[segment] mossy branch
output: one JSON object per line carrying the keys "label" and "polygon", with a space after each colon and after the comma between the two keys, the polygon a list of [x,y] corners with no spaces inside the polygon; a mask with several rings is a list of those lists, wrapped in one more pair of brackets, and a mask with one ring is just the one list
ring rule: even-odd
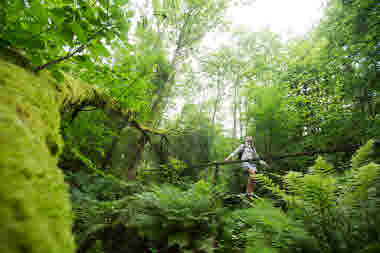
{"label": "mossy branch", "polygon": [[97,109],[103,110],[106,114],[116,116],[124,120],[129,125],[141,131],[143,135],[151,134],[156,135],[164,136],[169,133],[164,130],[154,129],[140,124],[136,119],[136,111],[132,109],[128,109],[121,107],[117,100],[106,94],[105,90],[93,85],[82,83],[70,77],[66,76],[63,87],[61,86],[57,87],[57,89],[60,94],[62,101],[60,108],[61,113],[72,113],[72,121],[81,111],[88,111],[83,109],[90,106],[92,107],[91,111]]}
{"label": "mossy branch", "polygon": [[[122,108],[117,101],[107,94],[105,90],[93,85],[85,84],[67,75],[63,83],[59,83],[46,71],[41,71],[38,76],[28,69],[18,67],[29,65],[21,55],[17,60],[13,61],[17,66],[7,61],[0,60],[0,125],[0,148],[1,152],[0,167],[0,177],[3,181],[0,185],[0,198],[2,202],[0,210],[0,217],[4,217],[0,229],[0,236],[9,238],[2,247],[9,253],[20,253],[20,249],[33,253],[43,253],[54,252],[71,253],[75,251],[74,239],[72,235],[72,217],[68,186],[64,181],[64,177],[61,170],[57,166],[59,156],[63,148],[63,144],[61,124],[61,115],[65,113],[72,113],[80,108],[79,112],[86,106],[90,106],[104,110],[106,114],[116,115],[132,123],[141,131],[162,135],[163,132],[141,126],[136,120],[135,111]],[[34,233],[37,226],[39,233]]]}

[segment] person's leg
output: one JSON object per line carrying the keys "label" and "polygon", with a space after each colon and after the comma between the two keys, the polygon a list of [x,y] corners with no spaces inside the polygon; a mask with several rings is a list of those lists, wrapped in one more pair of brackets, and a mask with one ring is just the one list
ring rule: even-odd
{"label": "person's leg", "polygon": [[249,194],[253,193],[254,187],[254,182],[255,184],[254,178],[256,174],[256,170],[250,168],[249,170],[248,168],[248,173],[249,173],[248,177],[247,188],[247,193]]}

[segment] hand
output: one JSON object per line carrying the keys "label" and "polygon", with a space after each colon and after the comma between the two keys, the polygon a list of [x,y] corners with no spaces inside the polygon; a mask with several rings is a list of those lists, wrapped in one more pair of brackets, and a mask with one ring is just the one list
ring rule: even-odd
{"label": "hand", "polygon": [[228,157],[224,160],[227,161],[229,160],[229,157]]}

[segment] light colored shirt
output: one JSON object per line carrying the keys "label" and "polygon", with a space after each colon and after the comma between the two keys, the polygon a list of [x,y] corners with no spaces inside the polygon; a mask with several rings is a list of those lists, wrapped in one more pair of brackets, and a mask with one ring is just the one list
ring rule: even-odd
{"label": "light colored shirt", "polygon": [[251,144],[250,146],[247,142],[243,144],[242,144],[227,157],[231,157],[237,154],[242,151],[243,151],[243,153],[241,159],[241,160],[258,159],[259,159],[259,155],[257,153],[255,149]]}

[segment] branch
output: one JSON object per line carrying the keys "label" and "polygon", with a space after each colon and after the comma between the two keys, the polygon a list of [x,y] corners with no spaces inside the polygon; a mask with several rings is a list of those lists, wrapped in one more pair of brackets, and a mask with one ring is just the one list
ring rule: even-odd
{"label": "branch", "polygon": [[329,150],[321,150],[305,152],[301,152],[292,154],[286,154],[278,156],[272,156],[274,157],[268,156],[268,158],[270,158],[273,160],[280,160],[286,158],[296,157],[303,156],[312,156],[318,154],[325,154],[334,153],[347,152],[351,152],[360,146],[351,146],[353,147],[343,149]]}
{"label": "branch", "polygon": [[67,55],[54,60],[47,63],[39,66],[34,69],[34,72],[37,73],[42,70],[50,66],[58,63],[68,59],[77,54],[78,53],[82,52],[91,41],[99,34],[105,30],[109,25],[106,25],[106,26],[102,28],[90,37],[87,41],[87,42],[82,45],[76,49],[71,53],[68,53]]}
{"label": "branch", "polygon": [[38,73],[40,71],[50,66],[58,63],[72,57],[73,56],[78,53],[84,50],[84,49],[86,45],[85,44],[74,50],[74,52],[65,56],[52,61],[45,64],[41,65],[36,68],[35,68],[34,72]]}
{"label": "branch", "polygon": [[146,75],[146,71],[147,72],[145,68],[144,67],[144,71],[141,72],[126,88],[125,86],[125,90],[119,95],[117,99],[119,100],[120,98],[124,96],[131,86],[133,85],[141,78],[145,75]]}
{"label": "branch", "polygon": [[[321,150],[306,152],[302,152],[291,154],[287,154],[276,156],[271,157],[271,155],[265,158],[269,158],[273,160],[280,160],[286,158],[304,156],[312,156],[316,154],[334,153],[345,152],[351,152],[360,146],[351,146],[353,147],[343,149],[329,150]],[[223,165],[236,164],[244,162],[256,162],[261,160],[263,159],[250,159],[248,160],[237,160],[231,161],[217,162],[201,164],[189,167],[187,169],[198,168],[214,166]]]}

